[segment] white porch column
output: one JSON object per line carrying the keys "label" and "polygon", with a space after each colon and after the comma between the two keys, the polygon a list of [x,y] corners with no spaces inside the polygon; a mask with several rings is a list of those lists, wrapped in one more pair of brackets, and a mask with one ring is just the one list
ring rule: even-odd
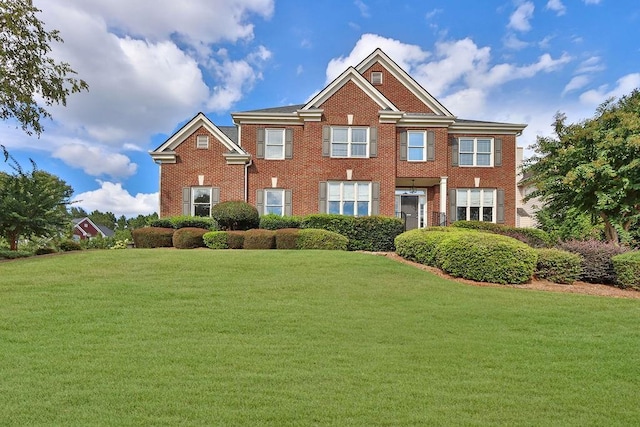
{"label": "white porch column", "polygon": [[447,210],[447,180],[448,178],[449,177],[445,176],[440,178],[440,213],[442,214],[446,214]]}

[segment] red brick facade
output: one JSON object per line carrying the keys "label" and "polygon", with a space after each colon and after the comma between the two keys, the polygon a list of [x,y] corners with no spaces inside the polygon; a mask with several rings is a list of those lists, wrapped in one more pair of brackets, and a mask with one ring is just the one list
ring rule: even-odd
{"label": "red brick facade", "polygon": [[[259,110],[232,114],[237,128],[231,130],[218,128],[201,113],[151,154],[160,167],[160,217],[188,214],[189,200],[185,200],[191,188],[215,188],[218,193],[214,201],[243,200],[260,207],[259,193],[266,189],[281,189],[290,191],[290,213],[296,215],[315,213],[326,208],[322,201],[322,183],[335,181],[372,183],[371,214],[396,215],[402,191],[410,189],[427,197],[419,209],[423,225],[433,225],[436,215],[447,214],[449,220],[455,219],[455,206],[451,204],[450,191],[454,189],[486,189],[494,192],[498,199],[504,195],[504,206],[494,203],[493,221],[514,225],[516,216],[516,138],[525,125],[459,120],[420,86],[381,51],[377,50],[358,66],[347,71],[305,105]],[[367,128],[369,157],[336,158],[327,153],[326,131],[332,126]],[[483,167],[453,166],[454,144],[460,136],[491,139],[493,166]],[[270,160],[259,154],[258,141],[265,129],[288,129],[291,136],[288,156],[284,159]],[[426,131],[432,139],[432,156],[421,161],[403,161],[403,139],[408,131]],[[209,148],[195,148],[198,135],[209,135]],[[382,83],[371,84],[371,72],[382,73]],[[501,166],[498,161],[501,141]],[[447,190],[441,197],[441,189]]]}

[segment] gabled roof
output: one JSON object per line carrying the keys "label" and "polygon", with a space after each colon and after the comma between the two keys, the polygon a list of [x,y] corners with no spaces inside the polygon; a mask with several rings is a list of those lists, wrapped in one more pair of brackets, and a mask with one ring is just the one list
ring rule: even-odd
{"label": "gabled roof", "polygon": [[85,221],[91,224],[94,229],[101,233],[103,237],[110,237],[114,235],[114,231],[109,228],[109,227],[102,225],[94,223],[89,217],[85,217],[81,218],[76,218],[72,219],[72,223],[74,224],[74,228],[76,228],[80,230],[85,237],[90,235],[79,225]]}
{"label": "gabled roof", "polygon": [[[233,158],[235,162],[242,159],[248,160],[250,155],[243,150],[237,143],[237,128],[235,131],[226,126],[224,129],[218,127],[201,112],[183,126],[161,145],[155,150],[149,152],[154,161],[161,163],[176,163],[176,154],[174,150],[187,138],[202,126],[224,145],[230,151],[224,156],[228,159]],[[235,134],[235,141],[232,139]]]}

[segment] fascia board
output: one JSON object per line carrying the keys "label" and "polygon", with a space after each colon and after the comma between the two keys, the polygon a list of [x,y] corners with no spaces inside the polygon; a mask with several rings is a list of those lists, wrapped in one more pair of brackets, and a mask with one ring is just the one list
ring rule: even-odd
{"label": "fascia board", "polygon": [[449,128],[449,133],[457,134],[470,133],[495,134],[512,134],[519,135],[528,126],[524,124],[494,123],[454,123]]}

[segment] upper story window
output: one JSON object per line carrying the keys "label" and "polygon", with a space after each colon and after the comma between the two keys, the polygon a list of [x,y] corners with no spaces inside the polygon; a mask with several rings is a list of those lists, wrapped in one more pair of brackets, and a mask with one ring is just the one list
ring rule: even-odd
{"label": "upper story window", "polygon": [[365,158],[369,157],[369,128],[351,127],[331,127],[331,157],[352,158]]}
{"label": "upper story window", "polygon": [[285,159],[285,129],[265,129],[265,159]]}
{"label": "upper story window", "polygon": [[208,149],[209,147],[209,136],[207,135],[198,135],[196,138],[196,148],[199,149]]}
{"label": "upper story window", "polygon": [[383,73],[381,72],[371,72],[371,83],[374,85],[379,85],[383,83]]}
{"label": "upper story window", "polygon": [[328,182],[328,189],[327,206],[329,214],[337,214],[353,216],[367,216],[371,214],[371,182],[352,182]]}
{"label": "upper story window", "polygon": [[486,167],[493,166],[493,138],[459,138],[459,166],[475,166]]}
{"label": "upper story window", "polygon": [[426,131],[409,131],[407,135],[407,149],[408,153],[407,160],[410,161],[425,161],[426,159],[427,146],[426,141]]}

